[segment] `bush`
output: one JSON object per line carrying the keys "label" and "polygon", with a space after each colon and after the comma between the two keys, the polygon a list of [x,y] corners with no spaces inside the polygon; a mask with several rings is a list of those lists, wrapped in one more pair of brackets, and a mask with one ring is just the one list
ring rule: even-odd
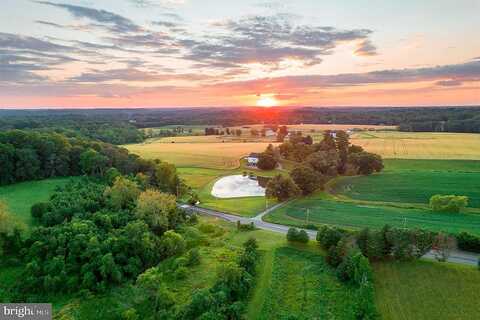
{"label": "bush", "polygon": [[186,265],[189,266],[195,266],[200,264],[200,261],[201,257],[198,248],[194,248],[190,250],[189,250],[187,254],[187,260]]}
{"label": "bush", "polygon": [[188,274],[188,269],[185,267],[179,267],[175,272],[175,278],[179,280],[187,278]]}
{"label": "bush", "polygon": [[466,232],[462,232],[456,236],[458,248],[465,251],[480,253],[480,237],[471,234]]}
{"label": "bush", "polygon": [[33,205],[32,204],[31,211],[31,215],[33,218],[38,219],[40,220],[43,216],[49,209],[49,203],[44,202],[40,202]]}
{"label": "bush", "polygon": [[287,240],[291,242],[297,242],[304,243],[308,243],[309,239],[309,237],[306,231],[304,230],[299,230],[295,228],[289,228],[288,232],[287,233]]}
{"label": "bush", "polygon": [[469,198],[466,196],[444,195],[435,195],[430,198],[430,206],[434,212],[446,212],[457,213],[468,205]]}
{"label": "bush", "polygon": [[244,224],[243,224],[239,221],[237,221],[237,230],[240,231],[251,231],[255,230],[255,226],[253,222],[248,223]]}
{"label": "bush", "polygon": [[343,236],[344,235],[344,231],[338,228],[334,227],[326,226],[322,226],[318,232],[317,231],[316,239],[319,243],[324,249],[328,249],[333,246],[336,246],[337,244]]}

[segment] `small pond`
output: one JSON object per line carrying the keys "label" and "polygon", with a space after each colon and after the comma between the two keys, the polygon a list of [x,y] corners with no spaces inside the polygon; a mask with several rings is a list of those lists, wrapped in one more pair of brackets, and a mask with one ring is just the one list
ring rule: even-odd
{"label": "small pond", "polygon": [[[214,197],[221,198],[253,197],[256,196],[265,196],[265,188],[261,186],[257,178],[241,175],[234,175],[230,176],[223,177],[216,181],[212,189],[211,193]],[[260,183],[263,185],[265,183]]]}

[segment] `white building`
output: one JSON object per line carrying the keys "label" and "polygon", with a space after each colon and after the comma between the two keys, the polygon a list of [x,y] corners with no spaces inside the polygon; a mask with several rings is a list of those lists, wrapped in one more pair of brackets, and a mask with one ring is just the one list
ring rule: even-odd
{"label": "white building", "polygon": [[248,165],[251,166],[256,166],[258,162],[259,158],[259,154],[257,153],[252,153],[247,157],[246,157]]}

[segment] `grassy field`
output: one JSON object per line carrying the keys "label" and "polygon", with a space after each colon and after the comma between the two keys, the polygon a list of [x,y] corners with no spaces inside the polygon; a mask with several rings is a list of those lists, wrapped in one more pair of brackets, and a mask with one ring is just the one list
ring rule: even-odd
{"label": "grassy field", "polygon": [[471,207],[480,208],[480,161],[428,160],[392,160],[386,162],[386,170],[379,174],[357,177],[341,177],[333,187],[333,191],[353,199],[373,201],[379,201],[428,204],[430,197],[436,194],[446,194],[465,195],[469,197]]}
{"label": "grassy field", "polygon": [[423,228],[435,231],[457,232],[466,231],[480,235],[480,214],[461,214],[434,213],[427,209],[408,207],[349,202],[336,200],[321,192],[308,197],[295,200],[265,216],[264,220],[271,222],[296,226],[303,226],[310,223],[319,225],[324,224],[335,225],[355,229],[367,227],[379,229],[386,224],[398,227]]}
{"label": "grassy field", "polygon": [[[195,167],[217,169],[233,169],[240,167],[240,159],[252,152],[263,152],[267,147],[269,143],[263,142],[248,142],[244,143],[240,142],[214,142],[166,143],[158,141],[156,142],[128,145],[124,146],[131,152],[148,159],[160,159],[174,164],[178,167]],[[180,140],[181,137],[175,138]],[[197,137],[202,139],[205,137]]]}
{"label": "grassy field", "polygon": [[11,213],[27,226],[32,225],[32,221],[30,211],[31,206],[36,203],[48,200],[51,194],[53,193],[57,186],[63,186],[72,178],[54,178],[52,179],[26,182],[0,187],[0,199],[6,203]]}
{"label": "grassy field", "polygon": [[427,261],[412,262],[382,263],[374,265],[375,275],[376,305],[384,320],[425,320],[429,319],[444,320],[457,319],[468,320],[479,319],[480,305],[478,301],[478,292],[480,292],[480,272],[474,268],[466,266],[439,263]]}
{"label": "grassy field", "polygon": [[258,308],[256,314],[249,314],[249,319],[286,319],[289,314],[301,319],[355,319],[352,306],[356,300],[356,290],[341,283],[336,277],[333,270],[325,263],[323,256],[318,254],[287,247],[282,247],[275,250],[270,278],[270,284],[261,307]]}
{"label": "grassy field", "polygon": [[448,133],[417,133],[388,131],[378,132],[364,131],[362,132],[354,133],[351,138],[351,143],[364,147],[367,151],[379,154],[385,158],[402,159],[455,159],[476,160],[480,159],[480,134]]}

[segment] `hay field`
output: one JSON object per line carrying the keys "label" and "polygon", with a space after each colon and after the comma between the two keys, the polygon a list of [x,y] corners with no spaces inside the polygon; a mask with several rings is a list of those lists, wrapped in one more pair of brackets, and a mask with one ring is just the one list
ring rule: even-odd
{"label": "hay field", "polygon": [[391,131],[373,132],[370,131],[354,133],[351,138],[351,143],[364,147],[367,151],[379,154],[385,158],[396,159],[449,159],[480,160],[480,134],[448,133],[416,133]]}
{"label": "hay field", "polygon": [[[222,169],[233,169],[240,166],[240,159],[252,152],[261,152],[265,150],[269,143],[258,142],[249,142],[245,143],[235,142],[210,142],[174,143],[152,142],[150,143],[134,144],[125,146],[129,151],[148,159],[160,159],[174,164],[179,167],[192,167]],[[203,138],[201,137],[192,137],[195,138]]]}

